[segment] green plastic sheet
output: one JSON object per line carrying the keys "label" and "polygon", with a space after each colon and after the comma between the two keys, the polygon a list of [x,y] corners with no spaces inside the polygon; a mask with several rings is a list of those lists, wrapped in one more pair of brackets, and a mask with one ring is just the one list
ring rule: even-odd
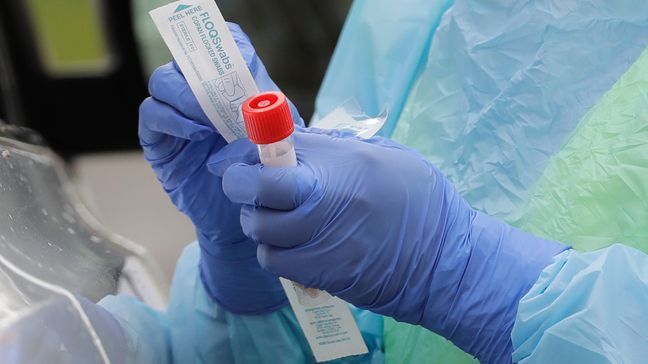
{"label": "green plastic sheet", "polygon": [[[563,148],[552,158],[532,191],[531,196],[523,211],[522,218],[513,223],[519,227],[542,236],[571,244],[575,249],[587,251],[605,247],[617,242],[631,246],[648,253],[648,48],[635,63],[599,101],[582,120]],[[475,359],[464,353],[446,340],[422,328],[385,319],[386,363],[475,363]]]}
{"label": "green plastic sheet", "polygon": [[587,115],[561,151],[553,158],[535,187],[523,218],[518,224],[522,228],[533,233],[571,244],[576,249],[588,251],[606,247],[617,242],[634,247],[648,254],[648,48],[637,61]]}

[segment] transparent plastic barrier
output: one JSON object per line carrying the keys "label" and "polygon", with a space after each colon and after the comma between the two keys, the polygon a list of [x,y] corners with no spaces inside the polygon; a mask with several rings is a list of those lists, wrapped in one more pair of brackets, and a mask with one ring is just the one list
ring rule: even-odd
{"label": "transparent plastic barrier", "polygon": [[159,272],[140,247],[102,228],[79,201],[59,159],[48,148],[18,141],[9,137],[11,127],[0,123],[0,357],[4,362],[23,357],[43,358],[47,362],[74,362],[72,354],[84,362],[110,363],[110,350],[105,349],[106,339],[111,343],[116,335],[102,337],[101,333],[112,330],[113,321],[106,319],[103,311],[93,304],[108,294],[130,294],[156,308],[164,308],[166,288]]}

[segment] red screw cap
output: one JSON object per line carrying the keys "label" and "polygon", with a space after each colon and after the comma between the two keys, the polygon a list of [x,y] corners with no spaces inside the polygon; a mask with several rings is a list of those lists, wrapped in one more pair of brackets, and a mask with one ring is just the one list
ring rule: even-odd
{"label": "red screw cap", "polygon": [[284,94],[280,92],[264,92],[250,98],[243,103],[242,110],[248,137],[254,144],[269,144],[283,140],[292,134],[294,130],[294,126],[289,106],[286,98]]}

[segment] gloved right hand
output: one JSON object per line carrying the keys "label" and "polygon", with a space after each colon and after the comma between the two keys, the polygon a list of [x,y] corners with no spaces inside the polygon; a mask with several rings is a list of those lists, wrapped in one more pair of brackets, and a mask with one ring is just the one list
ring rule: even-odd
{"label": "gloved right hand", "polygon": [[[256,244],[246,237],[241,230],[239,219],[240,205],[233,203],[224,196],[221,186],[222,178],[209,173],[205,164],[209,157],[218,157],[227,143],[211,124],[175,63],[169,63],[157,69],[150,78],[149,89],[151,96],[144,101],[140,108],[139,138],[145,157],[156,174],[158,179],[176,207],[190,218],[195,226],[201,250],[200,272],[203,284],[212,298],[230,312],[245,314],[258,314],[274,311],[288,303],[277,276],[261,269],[256,259]],[[278,90],[254,50],[247,37],[237,25],[230,24],[229,28],[258,86],[261,91]],[[248,155],[257,156],[256,148],[249,143],[237,149],[230,149],[222,158],[235,160]],[[301,120],[297,115],[294,120]]]}
{"label": "gloved right hand", "polygon": [[377,138],[362,140],[339,133],[306,129],[293,134],[299,165],[293,168],[273,168],[254,163],[232,165],[224,173],[223,191],[235,202],[245,204],[241,211],[241,222],[245,233],[260,243],[258,254],[262,267],[308,287],[323,289],[357,306],[403,321],[423,326],[442,335],[486,363],[510,362],[512,349],[510,335],[519,301],[539,277],[540,273],[565,246],[530,235],[474,210],[466,203],[440,171],[418,153],[387,139]]}

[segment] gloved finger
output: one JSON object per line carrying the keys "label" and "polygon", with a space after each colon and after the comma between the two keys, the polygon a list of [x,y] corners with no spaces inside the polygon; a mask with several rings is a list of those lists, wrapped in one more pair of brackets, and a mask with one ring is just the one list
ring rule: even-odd
{"label": "gloved finger", "polygon": [[187,118],[170,106],[149,97],[142,102],[140,109],[139,129],[138,133],[141,141],[145,144],[154,144],[162,137],[168,135],[184,139],[193,140],[202,140],[214,132],[211,128],[207,127]]}
{"label": "gloved finger", "polygon": [[155,99],[173,107],[188,118],[198,121],[204,125],[212,127],[206,115],[202,109],[184,77],[171,62],[156,69],[151,76],[149,82],[149,92]]}
{"label": "gloved finger", "polygon": [[309,241],[315,234],[314,229],[319,225],[311,222],[314,217],[303,213],[299,209],[287,211],[283,211],[247,205],[243,205],[241,209],[240,221],[242,229],[245,235],[257,242],[283,248],[292,248]]}
{"label": "gloved finger", "polygon": [[284,248],[266,244],[259,244],[257,247],[257,260],[263,269],[276,275],[301,284],[306,287],[313,288],[324,289],[326,288],[321,286],[322,271],[327,269],[316,255],[308,252],[309,247]]}
{"label": "gloved finger", "polygon": [[295,282],[311,287],[310,282],[303,282],[303,277],[298,270],[294,269],[294,264],[296,259],[303,259],[300,257],[296,257],[292,249],[288,248],[279,247],[272,245],[262,243],[257,246],[257,259],[261,267],[265,270]]}
{"label": "gloved finger", "polygon": [[228,167],[235,163],[255,164],[259,162],[257,147],[246,138],[243,138],[228,144],[210,157],[207,162],[207,169],[213,174],[217,176],[222,177]]}
{"label": "gloved finger", "polygon": [[303,166],[284,168],[278,168],[266,167],[260,164],[249,165],[238,163],[230,166],[223,175],[223,190],[230,200],[235,203],[256,206],[260,206],[277,210],[291,210],[302,204],[313,192],[316,182],[315,177],[311,170]]}

